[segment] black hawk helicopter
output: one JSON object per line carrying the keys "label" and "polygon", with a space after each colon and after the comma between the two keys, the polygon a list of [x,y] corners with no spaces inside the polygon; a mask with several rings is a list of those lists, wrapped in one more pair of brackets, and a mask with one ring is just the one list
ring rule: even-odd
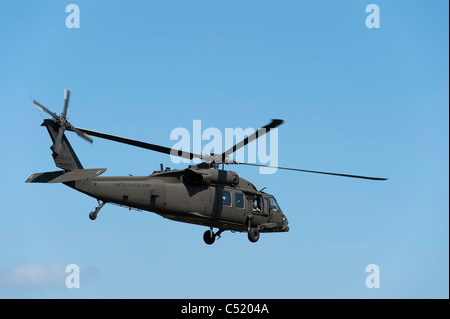
{"label": "black hawk helicopter", "polygon": [[[171,220],[210,227],[203,235],[204,242],[210,246],[224,231],[229,230],[233,232],[247,232],[249,240],[254,243],[260,238],[260,233],[289,231],[288,221],[274,197],[262,190],[258,191],[251,182],[238,176],[236,172],[224,170],[225,164],[271,167],[267,165],[237,162],[228,157],[236,151],[282,124],[283,120],[276,119],[221,154],[202,155],[183,151],[72,126],[66,119],[70,92],[65,88],[63,112],[59,116],[37,102],[33,101],[34,106],[51,115],[52,119],[45,119],[42,125],[46,127],[53,142],[51,147],[54,163],[63,170],[33,174],[25,181],[29,183],[61,183],[98,200],[98,206],[89,214],[90,220],[95,220],[101,208],[108,203],[155,213]],[[154,151],[189,159],[197,158],[204,161],[202,163],[180,170],[161,169],[148,176],[99,177],[107,168],[84,169],[65,135],[66,130],[74,132],[92,144],[92,136],[127,144]],[[374,180],[387,180],[382,178],[314,171],[283,167],[276,167],[279,169]],[[219,230],[214,232],[214,227]],[[222,169],[218,168],[222,163]]]}

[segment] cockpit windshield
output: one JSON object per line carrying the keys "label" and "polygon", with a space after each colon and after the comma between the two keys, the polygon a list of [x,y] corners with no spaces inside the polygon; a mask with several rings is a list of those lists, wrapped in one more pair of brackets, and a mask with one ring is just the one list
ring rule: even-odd
{"label": "cockpit windshield", "polygon": [[274,211],[282,212],[281,211],[281,210],[277,202],[274,197],[271,197],[270,200],[270,208]]}

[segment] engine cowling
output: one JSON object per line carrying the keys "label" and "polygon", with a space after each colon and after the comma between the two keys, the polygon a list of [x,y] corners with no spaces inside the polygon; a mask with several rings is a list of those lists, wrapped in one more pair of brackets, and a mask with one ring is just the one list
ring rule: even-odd
{"label": "engine cowling", "polygon": [[232,171],[228,171],[215,169],[193,169],[187,168],[184,173],[184,177],[188,180],[193,183],[202,184],[219,184],[234,185],[238,185],[239,181],[239,177],[237,173]]}

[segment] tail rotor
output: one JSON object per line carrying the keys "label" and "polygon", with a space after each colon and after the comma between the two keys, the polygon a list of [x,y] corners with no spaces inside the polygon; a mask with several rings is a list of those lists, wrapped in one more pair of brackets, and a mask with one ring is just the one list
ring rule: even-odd
{"label": "tail rotor", "polygon": [[73,131],[79,135],[82,138],[91,143],[93,143],[92,138],[85,133],[78,129],[74,127],[68,122],[67,117],[68,104],[69,104],[70,91],[67,89],[65,89],[64,96],[64,101],[63,112],[59,116],[55,113],[50,111],[49,109],[37,102],[37,101],[33,100],[33,105],[37,108],[47,113],[52,116],[54,121],[59,124],[59,128],[58,133],[51,148],[54,153],[59,154],[61,149],[62,141],[65,130]]}

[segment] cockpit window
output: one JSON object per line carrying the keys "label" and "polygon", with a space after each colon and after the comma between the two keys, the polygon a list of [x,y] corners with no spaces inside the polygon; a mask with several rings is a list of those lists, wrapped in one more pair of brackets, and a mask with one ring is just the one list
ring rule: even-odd
{"label": "cockpit window", "polygon": [[279,211],[280,212],[281,210],[278,205],[278,204],[275,199],[276,198],[271,197],[270,199],[271,209],[275,211]]}
{"label": "cockpit window", "polygon": [[222,190],[222,200],[223,206],[226,206],[231,207],[232,205],[231,195],[230,191],[224,190]]}

